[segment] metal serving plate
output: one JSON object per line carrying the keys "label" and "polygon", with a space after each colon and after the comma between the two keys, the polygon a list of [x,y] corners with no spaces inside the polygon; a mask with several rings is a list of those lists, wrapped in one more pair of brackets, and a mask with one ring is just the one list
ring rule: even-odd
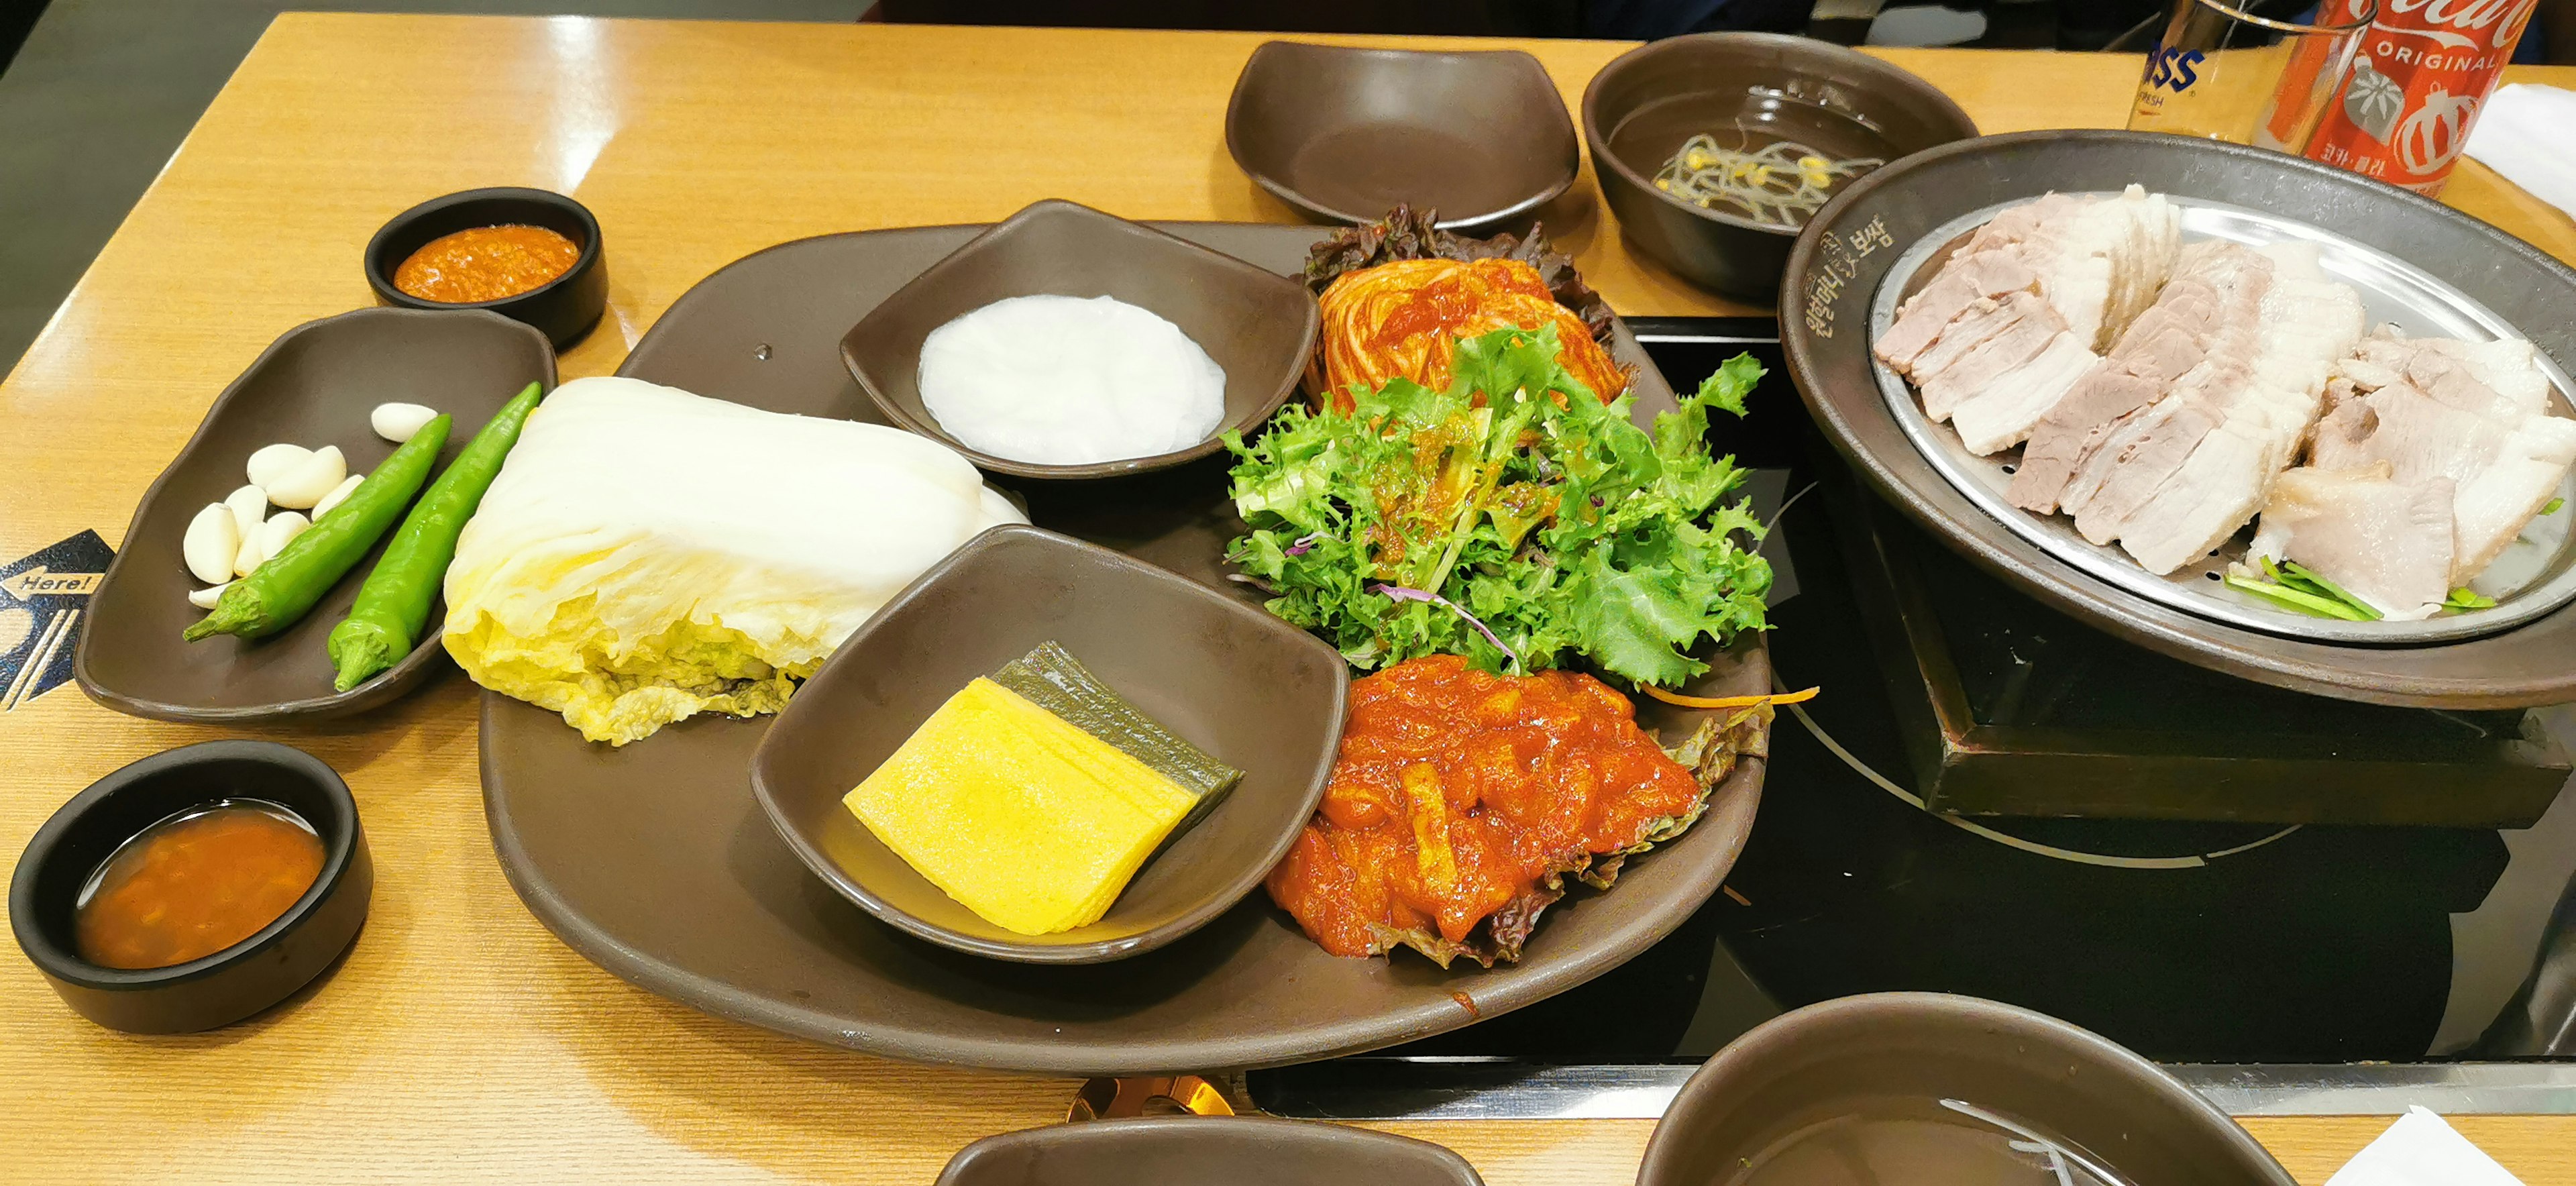
{"label": "metal serving plate", "polygon": [[[1970,452],[1950,424],[1932,422],[1903,378],[1882,364],[1873,364],[1878,385],[1903,431],[1945,479],[2014,533],[2088,574],[2153,601],[2244,628],[2341,643],[2405,645],[2476,637],[2522,625],[2576,599],[2576,548],[2570,548],[2569,514],[2539,516],[2470,587],[2498,603],[2489,609],[2440,614],[2426,620],[2352,622],[2306,615],[2278,607],[2221,583],[2230,564],[2244,560],[2251,530],[2241,531],[2208,558],[2161,577],[2143,570],[2118,547],[2085,541],[2068,516],[2033,514],[2012,505],[2005,495],[2021,453],[2019,447],[1984,457]],[[2393,325],[2409,336],[2488,341],[2526,336],[2483,304],[2403,260],[2306,223],[2206,199],[2168,194],[2181,209],[2184,242],[2222,238],[2249,246],[2302,240],[2319,244],[2321,269],[2361,294],[2368,326]],[[1900,302],[1922,288],[1972,232],[2002,210],[2028,199],[2016,199],[1981,208],[1938,227],[1900,255],[1878,287],[1869,320],[1871,342],[1890,327]],[[2576,384],[2545,352],[2536,357],[2552,384],[2558,414],[2576,416],[2568,393]],[[2576,503],[2576,474],[2561,481],[2560,496]]]}
{"label": "metal serving plate", "polygon": [[1856,179],[1811,220],[1793,252],[1782,289],[1783,350],[1792,378],[1829,440],[1875,490],[1954,550],[2050,606],[2128,641],[2219,672],[2319,695],[2429,708],[2520,708],[2576,701],[2576,601],[2552,609],[2537,588],[2515,599],[2537,616],[2470,637],[2421,639],[2404,645],[2288,634],[2285,620],[2266,616],[2258,627],[2142,594],[2035,542],[1978,501],[1909,436],[1880,383],[1869,348],[1872,315],[1891,269],[1916,244],[1981,212],[2048,192],[2104,192],[2132,183],[2198,204],[2264,212],[2408,264],[2519,330],[2562,370],[2576,363],[2576,271],[2528,243],[2421,196],[2288,154],[2175,136],[2079,129],[1989,136],[1916,153]]}

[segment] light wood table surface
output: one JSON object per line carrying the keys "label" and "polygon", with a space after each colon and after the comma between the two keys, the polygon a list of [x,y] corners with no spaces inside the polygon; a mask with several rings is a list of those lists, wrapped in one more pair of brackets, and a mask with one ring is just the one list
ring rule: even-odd
{"label": "light wood table surface", "polygon": [[[1221,141],[1224,100],[1256,36],[289,14],[267,33],[0,393],[0,560],[90,529],[117,543],[138,498],[220,389],[274,337],[297,323],[370,303],[358,253],[377,225],[411,203],[460,188],[522,183],[575,193],[604,223],[612,278],[610,318],[562,361],[565,378],[609,372],[673,298],[723,263],[785,239],[853,229],[996,219],[1039,197],[1064,197],[1136,218],[1294,221],[1232,166]],[[378,871],[371,922],[343,966],[293,1007],[205,1036],[142,1038],[107,1033],[65,1010],[16,952],[0,959],[0,1181],[534,1180],[923,1182],[972,1138],[1059,1119],[1069,1082],[907,1066],[821,1048],[695,1013],[619,982],[561,946],[520,906],[494,862],[480,807],[471,685],[453,674],[390,709],[330,728],[251,732],[307,748],[343,771],[361,803]],[[238,732],[126,719],[64,688],[0,716],[0,848],[12,857],[54,808],[88,782],[150,752]],[[2130,58],[1932,51],[1888,55],[1956,95],[1987,131],[2120,124],[2135,77]],[[1640,1120],[1392,1125],[1461,1150],[1497,1186],[1628,1181],[1651,1125]],[[1740,312],[1623,253],[1588,175],[1547,217],[1615,308],[1632,315]],[[2576,1186],[2576,1119],[2464,1117],[2458,1125],[2532,1186]],[[2317,1183],[2388,1123],[2383,1117],[2250,1120],[2302,1182]],[[2576,225],[2470,164],[2452,188],[2454,202],[2567,258],[2576,258]],[[1530,43],[1572,103],[1619,44]],[[2569,84],[2576,71],[2516,73]]]}

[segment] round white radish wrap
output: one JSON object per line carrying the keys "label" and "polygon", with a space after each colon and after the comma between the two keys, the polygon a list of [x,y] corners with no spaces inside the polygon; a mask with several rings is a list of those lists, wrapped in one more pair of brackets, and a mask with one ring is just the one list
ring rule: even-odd
{"label": "round white radish wrap", "polygon": [[622,745],[701,711],[751,716],[781,709],[795,686],[890,597],[973,535],[999,523],[1027,521],[956,452],[923,437],[883,426],[766,412],[632,379],[600,377],[567,382],[540,403],[463,535],[445,581],[445,647],[477,684],[562,713],[588,739]]}

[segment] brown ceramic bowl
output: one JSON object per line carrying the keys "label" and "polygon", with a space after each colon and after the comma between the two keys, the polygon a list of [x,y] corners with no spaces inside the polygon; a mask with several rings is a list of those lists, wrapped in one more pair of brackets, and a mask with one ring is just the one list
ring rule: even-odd
{"label": "brown ceramic bowl", "polygon": [[1376,1186],[1481,1186],[1481,1179],[1457,1153],[1426,1142],[1357,1128],[1265,1118],[1175,1116],[1079,1122],[995,1135],[969,1144],[950,1161],[935,1186],[1126,1186],[1150,1183],[1223,1183],[1227,1186],[1339,1186],[1360,1181]]}
{"label": "brown ceramic bowl", "polygon": [[1652,180],[1687,139],[1702,132],[1725,138],[1741,132],[1766,140],[1791,139],[1835,156],[1895,159],[1939,144],[1977,136],[1975,124],[1951,98],[1913,74],[1856,51],[1803,37],[1761,33],[1708,33],[1654,41],[1612,60],[1586,87],[1582,124],[1601,188],[1627,242],[1695,283],[1744,300],[1769,302],[1775,295],[1798,228],[1763,224],[1750,217],[1701,207],[1656,190]]}
{"label": "brown ceramic bowl", "polygon": [[[574,199],[552,191],[520,187],[493,187],[448,194],[416,205],[393,218],[372,237],[362,257],[365,274],[378,299],[390,306],[436,311],[486,310],[536,327],[559,349],[571,347],[594,327],[606,310],[608,279],[601,229],[595,215]],[[580,246],[580,255],[565,273],[527,292],[490,301],[466,303],[432,301],[413,296],[394,285],[396,270],[415,252],[437,238],[463,230],[502,225],[531,225],[553,230]]]}
{"label": "brown ceramic bowl", "polygon": [[1537,209],[1572,185],[1580,164],[1580,145],[1560,92],[1537,59],[1523,51],[1426,52],[1270,41],[1254,50],[1236,84],[1227,111],[1226,141],[1234,161],[1255,183],[1313,219],[1351,223],[1372,221],[1400,202],[1439,212],[1438,226],[1471,234],[1492,229]]}
{"label": "brown ceramic bowl", "polygon": [[326,643],[330,630],[345,617],[378,552],[371,552],[297,624],[257,642],[221,636],[194,643],[182,642],[181,631],[206,613],[185,599],[199,585],[186,569],[180,547],[191,518],[244,484],[249,454],[276,441],[341,448],[353,473],[371,472],[395,447],[371,431],[369,413],[379,402],[414,402],[451,414],[454,422],[439,465],[449,464],[487,420],[530,381],[553,387],[555,355],[540,331],[491,313],[372,308],[306,323],[280,337],[214,401],[197,432],[144,494],[94,597],[76,649],[75,678],[90,697],[122,713],[165,720],[227,724],[331,718],[374,708],[410,690],[445,662],[438,638],[444,611],[434,614],[415,648],[393,667],[348,692],[335,692]]}
{"label": "brown ceramic bowl", "polygon": [[[840,345],[845,363],[864,391],[894,424],[951,445],[987,472],[1037,479],[1094,479],[1167,469],[1217,452],[1225,429],[1250,432],[1278,409],[1295,390],[1318,332],[1321,313],[1304,283],[1135,223],[1069,202],[1049,199],[1032,205],[978,236],[891,295],[850,329]],[[1078,465],[1038,464],[998,457],[969,448],[942,430],[923,405],[917,384],[921,346],[931,332],[960,316],[1002,299],[1026,295],[1111,296],[1172,321],[1225,370],[1224,416],[1217,433],[1189,448],[1154,456]]]}
{"label": "brown ceramic bowl", "polygon": [[[1288,851],[1316,807],[1335,757],[1347,702],[1348,668],[1334,648],[1275,617],[1187,579],[1102,547],[1032,527],[1013,525],[987,530],[925,574],[867,621],[799,691],[753,755],[752,788],[795,853],[834,889],[892,926],[939,944],[987,957],[1033,963],[1097,963],[1147,952],[1197,929],[1242,899]],[[1056,935],[1024,936],[989,923],[943,892],[882,844],[841,801],[955,691],[1048,640],[1057,640],[1119,694],[1185,739],[1245,774],[1224,800],[1143,867],[1101,920]]]}
{"label": "brown ceramic bowl", "polygon": [[[114,772],[73,797],[33,835],[10,883],[9,908],[15,939],[55,992],[76,1011],[105,1027],[139,1033],[193,1032],[228,1025],[279,1003],[325,972],[353,942],[368,913],[373,867],[354,801],[344,782],[328,765],[298,750],[269,742],[225,739],[154,754]],[[232,947],[183,963],[160,968],[118,969],[93,964],[79,954],[74,928],[78,903],[90,878],[118,847],[158,822],[230,799],[258,800],[288,809],[312,828],[324,845],[323,863],[311,887],[279,917]]]}
{"label": "brown ceramic bowl", "polygon": [[[1803,1008],[1766,1022],[1727,1045],[1687,1081],[1652,1134],[1637,1181],[1640,1186],[1699,1186],[1738,1181],[1748,1165],[1801,1131],[1859,1116],[1908,1118],[1910,1132],[1865,1146],[1846,1135],[1843,1147],[1908,1158],[1932,1181],[1995,1181],[1990,1162],[1954,1160],[1967,1133],[1988,1140],[2001,1131],[1942,1106],[1956,1100],[2042,1133],[2070,1153],[2080,1153],[2124,1182],[2240,1186],[2291,1186],[2292,1179],[2242,1128],[2182,1083],[2128,1050],[2072,1024],[1995,1001],[1933,993],[1887,993],[1848,997]],[[1860,1186],[1880,1179],[1829,1171],[1793,1179],[1816,1186]]]}

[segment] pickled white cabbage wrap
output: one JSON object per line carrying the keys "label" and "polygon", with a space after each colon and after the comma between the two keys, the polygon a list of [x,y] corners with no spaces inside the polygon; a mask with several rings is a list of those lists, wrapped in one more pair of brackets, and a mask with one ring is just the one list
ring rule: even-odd
{"label": "pickled white cabbage wrap", "polygon": [[564,384],[540,405],[463,535],[445,581],[445,647],[477,684],[556,711],[591,740],[623,745],[701,711],[747,716],[780,710],[795,686],[897,591],[975,534],[1000,523],[1027,521],[961,455],[927,438],[882,426],[766,412],[632,379],[587,377]]}

